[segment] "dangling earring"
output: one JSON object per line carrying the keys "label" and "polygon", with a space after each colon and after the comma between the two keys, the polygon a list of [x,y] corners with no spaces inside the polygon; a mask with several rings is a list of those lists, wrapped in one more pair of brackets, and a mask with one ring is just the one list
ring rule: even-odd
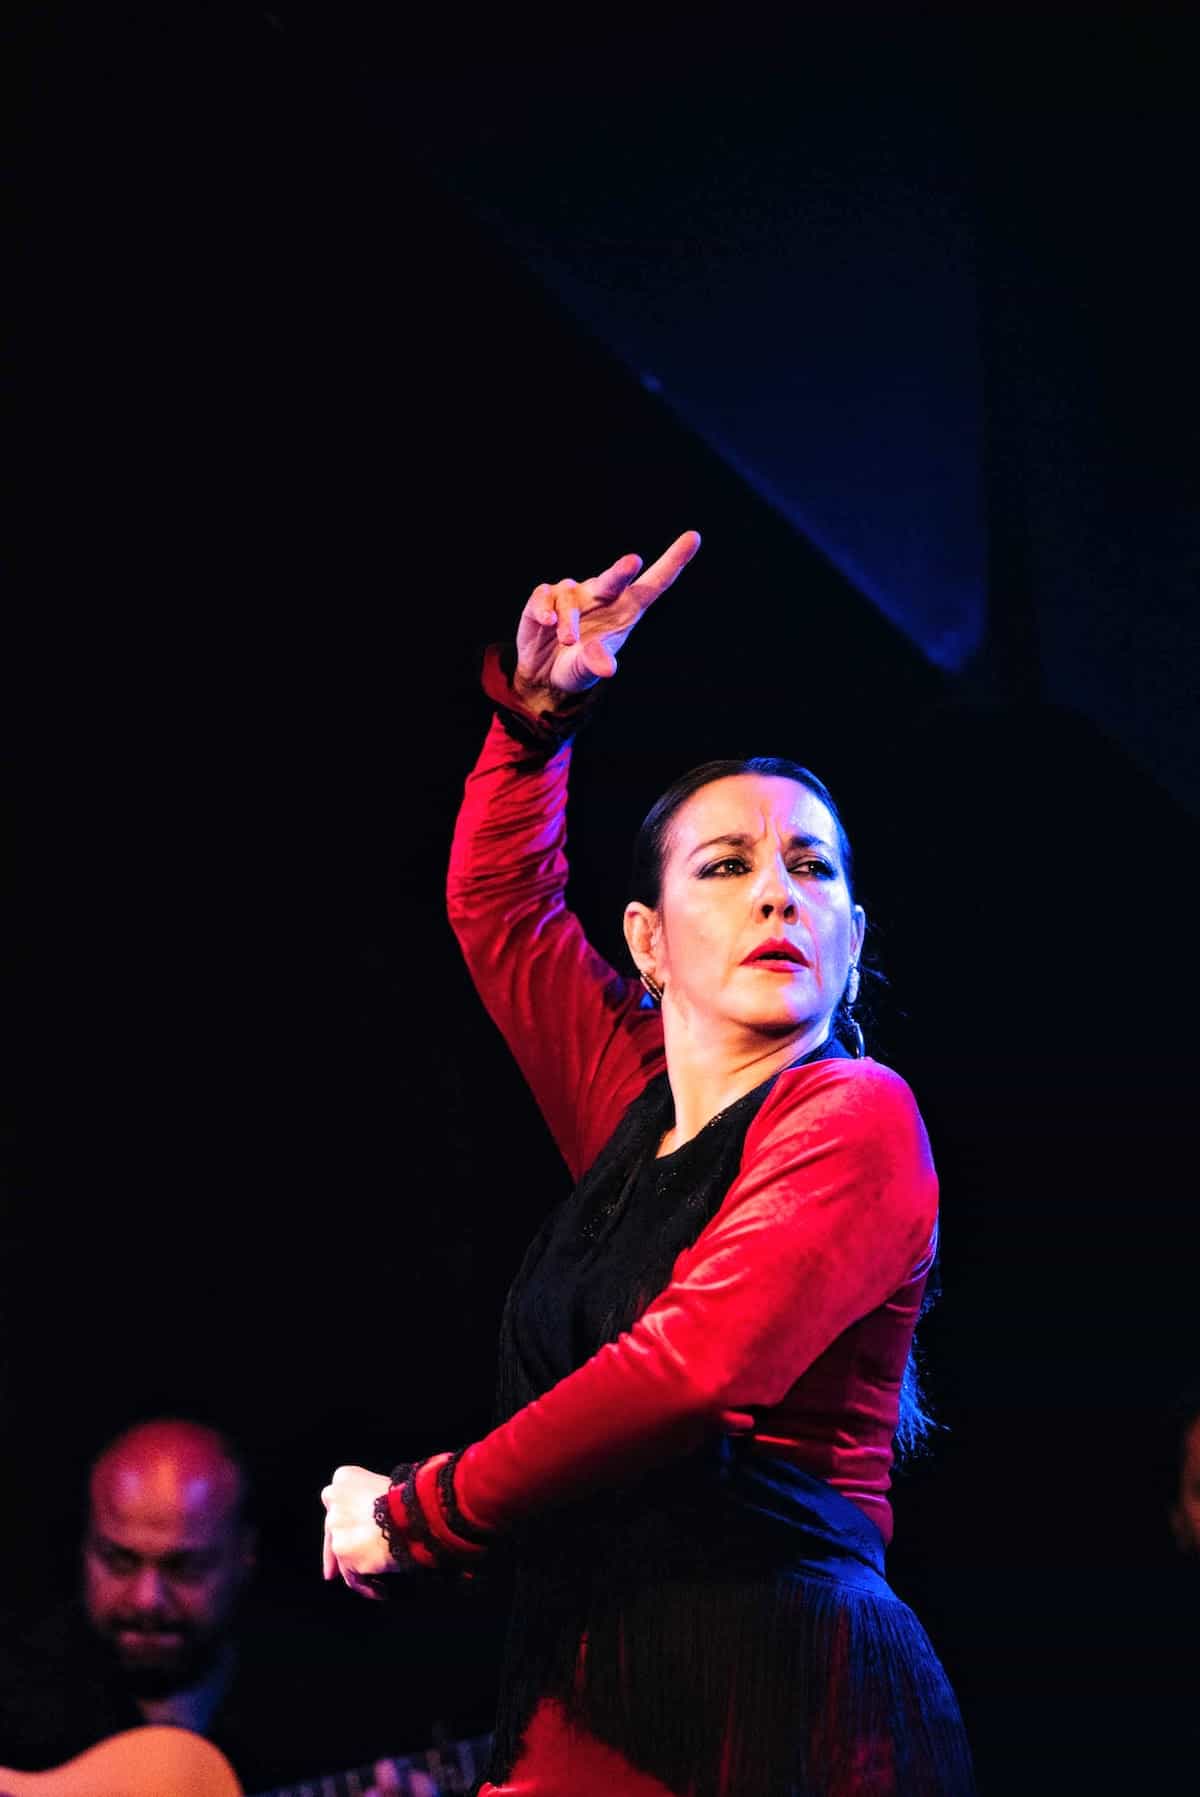
{"label": "dangling earring", "polygon": [[641,982],[653,1001],[661,1005],[663,997],[663,989],[651,975],[643,970],[640,974]]}
{"label": "dangling earring", "polygon": [[842,1007],[844,1023],[849,1033],[855,1058],[865,1058],[865,1043],[861,1027],[853,1014],[853,1007],[857,1000],[860,988],[860,974],[857,964],[853,964],[850,968],[846,986],[843,994]]}

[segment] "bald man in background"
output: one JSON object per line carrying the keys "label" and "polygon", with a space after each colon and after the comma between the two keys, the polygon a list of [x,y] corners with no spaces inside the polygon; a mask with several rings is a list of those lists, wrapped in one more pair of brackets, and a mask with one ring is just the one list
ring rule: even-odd
{"label": "bald man in background", "polygon": [[246,1517],[246,1479],[241,1462],[226,1440],[213,1429],[188,1421],[166,1419],[135,1426],[112,1442],[94,1463],[89,1483],[89,1514],[83,1554],[83,1602],[89,1623],[118,1670],[129,1705],[143,1722],[170,1723],[207,1733],[232,1683],[236,1658],[233,1629],[238,1603],[255,1563],[255,1535]]}
{"label": "bald man in background", "polygon": [[[91,1466],[79,1598],[12,1632],[0,1648],[0,1768],[42,1772],[59,1766],[100,1742],[146,1723],[180,1725],[208,1738],[228,1757],[245,1792],[257,1792],[363,1766],[421,1743],[385,1732],[402,1726],[400,1702],[353,1712],[356,1681],[334,1661],[327,1637],[275,1605],[251,1621],[247,1599],[255,1565],[256,1534],[249,1515],[246,1465],[232,1443],[220,1431],[192,1420],[163,1418],[135,1424],[110,1441]],[[391,1788],[431,1792],[431,1780],[408,1774]]]}
{"label": "bald man in background", "polygon": [[0,1664],[0,1765],[35,1771],[57,1766],[100,1741],[145,1723],[174,1723],[210,1737],[226,1752],[239,1753],[244,1674],[235,1634],[240,1604],[255,1565],[255,1533],[247,1514],[248,1487],[244,1462],[229,1440],[213,1427],[186,1419],[165,1418],[135,1424],[107,1444],[90,1469],[79,1600],[56,1608],[27,1631],[21,1643],[9,1642]]}

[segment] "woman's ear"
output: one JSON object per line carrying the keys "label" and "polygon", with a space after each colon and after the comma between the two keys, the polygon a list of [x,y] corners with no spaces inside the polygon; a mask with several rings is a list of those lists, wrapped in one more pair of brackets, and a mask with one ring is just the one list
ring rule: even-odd
{"label": "woman's ear", "polygon": [[657,946],[658,921],[657,912],[650,907],[635,901],[626,906],[623,922],[625,938],[635,965],[640,973],[648,974],[653,978],[657,977],[655,958]]}

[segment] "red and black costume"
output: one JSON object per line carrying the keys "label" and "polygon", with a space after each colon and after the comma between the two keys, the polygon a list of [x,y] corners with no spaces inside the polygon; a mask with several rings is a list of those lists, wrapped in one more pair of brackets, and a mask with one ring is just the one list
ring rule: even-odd
{"label": "red and black costume", "polygon": [[390,1518],[420,1558],[480,1556],[488,1539],[506,1538],[517,1557],[517,1600],[492,1771],[494,1793],[713,1797],[970,1790],[970,1774],[955,1703],[921,1627],[885,1584],[881,1554],[892,1529],[888,1485],[903,1373],[935,1246],[936,1181],[923,1125],[908,1087],[893,1072],[830,1041],[742,1098],[671,1155],[656,1154],[673,1116],[658,1009],[593,951],[566,905],[565,808],[570,750],[521,711],[493,657],[487,685],[503,707],[467,784],[449,868],[449,914],[479,992],[519,1062],[578,1186],[532,1243],[509,1299],[501,1340],[501,1426],[450,1461],[440,1455],[389,1496]]}

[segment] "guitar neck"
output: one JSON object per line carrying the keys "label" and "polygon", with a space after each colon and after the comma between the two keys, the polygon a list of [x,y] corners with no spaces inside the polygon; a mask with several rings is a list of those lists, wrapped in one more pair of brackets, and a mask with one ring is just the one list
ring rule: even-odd
{"label": "guitar neck", "polygon": [[414,1786],[409,1775],[417,1773],[432,1781],[440,1797],[453,1797],[468,1792],[483,1773],[491,1747],[490,1734],[451,1742],[410,1755],[376,1761],[371,1764],[260,1793],[255,1797],[359,1797],[376,1786],[387,1790],[389,1776],[400,1795],[415,1790],[427,1791],[425,1783]]}

